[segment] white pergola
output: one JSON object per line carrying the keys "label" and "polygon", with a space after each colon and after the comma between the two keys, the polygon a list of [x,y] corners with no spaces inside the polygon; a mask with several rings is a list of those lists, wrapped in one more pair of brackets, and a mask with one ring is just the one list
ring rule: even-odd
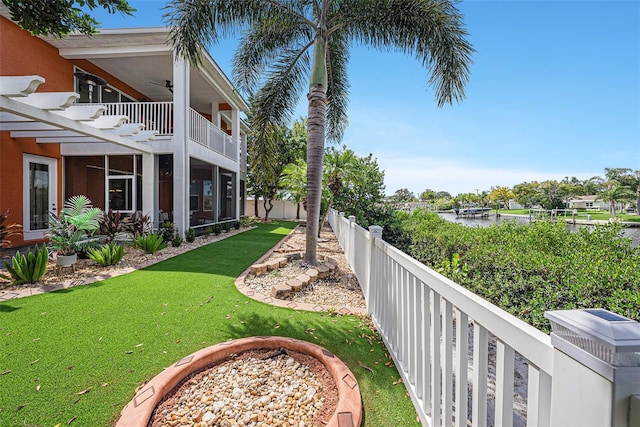
{"label": "white pergola", "polygon": [[9,131],[12,138],[35,138],[37,143],[111,143],[145,153],[152,153],[151,147],[144,143],[155,138],[156,131],[144,130],[144,123],[128,123],[129,118],[124,115],[105,115],[106,107],[98,104],[73,104],[81,96],[74,92],[46,92],[36,93],[37,88],[46,81],[43,77],[35,75],[29,76],[0,76],[0,131]]}

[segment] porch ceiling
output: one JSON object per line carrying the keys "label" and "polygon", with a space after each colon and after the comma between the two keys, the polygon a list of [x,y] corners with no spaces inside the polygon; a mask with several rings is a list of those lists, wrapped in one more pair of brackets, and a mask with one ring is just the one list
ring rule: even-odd
{"label": "porch ceiling", "polygon": [[[169,29],[163,28],[114,29],[101,30],[99,34],[89,37],[78,34],[74,34],[64,39],[58,39],[51,37],[42,37],[49,43],[58,48],[61,56],[68,59],[86,59],[116,78],[124,82],[144,95],[147,100],[158,102],[173,101],[173,94],[164,86],[167,79],[173,83],[173,51],[167,43]],[[242,98],[234,91],[231,83],[211,57],[205,55],[201,69],[190,68],[190,106],[201,112],[211,112],[213,104],[229,103],[234,104],[242,111],[246,111],[248,107]]]}
{"label": "porch ceiling", "polygon": [[79,94],[72,92],[35,93],[37,87],[46,80],[41,76],[16,76],[4,77],[0,76],[0,131],[9,131],[12,138],[35,138],[37,143],[82,143],[105,142],[112,143],[142,152],[152,153],[150,146],[142,144],[155,136],[155,132],[143,131],[144,125],[140,123],[125,124],[128,116],[104,115],[105,107],[98,105],[73,105]]}

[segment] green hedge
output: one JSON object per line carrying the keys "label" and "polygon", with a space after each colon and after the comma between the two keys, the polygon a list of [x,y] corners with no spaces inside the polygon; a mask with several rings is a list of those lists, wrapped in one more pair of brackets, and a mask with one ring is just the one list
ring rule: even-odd
{"label": "green hedge", "polygon": [[401,249],[425,264],[446,274],[451,270],[448,266],[455,254],[460,254],[460,263],[466,267],[463,274],[456,274],[455,281],[543,331],[549,331],[549,325],[543,315],[546,310],[600,307],[636,320],[640,320],[640,251],[632,246],[631,239],[619,237],[622,227],[618,224],[608,224],[592,228],[582,227],[575,233],[568,231],[564,224],[544,221],[521,225],[514,222],[488,227],[468,227],[443,220],[435,214],[417,210],[412,214],[398,214],[407,238]]}

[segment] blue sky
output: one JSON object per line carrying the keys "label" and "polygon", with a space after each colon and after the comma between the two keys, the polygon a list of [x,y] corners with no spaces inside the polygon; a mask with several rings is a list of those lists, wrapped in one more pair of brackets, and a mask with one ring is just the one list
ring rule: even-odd
{"label": "blue sky", "polygon": [[[384,53],[360,47],[352,48],[349,71],[350,83],[349,124],[343,143],[362,157],[372,152],[385,174],[386,194],[406,187],[417,195],[428,188],[453,194],[489,190],[493,186],[511,186],[526,181],[561,180],[566,176],[582,179],[604,174],[604,168],[622,167],[640,169],[640,1],[507,0],[503,1],[468,0],[459,4],[476,51],[466,98],[460,103],[438,109],[431,89],[427,85],[428,75],[417,60],[400,54]],[[97,12],[93,14],[105,28],[161,26],[165,0],[129,0],[138,11],[133,18]],[[209,51],[229,77],[235,42],[229,39]],[[306,115],[306,100],[301,100],[295,117]]]}

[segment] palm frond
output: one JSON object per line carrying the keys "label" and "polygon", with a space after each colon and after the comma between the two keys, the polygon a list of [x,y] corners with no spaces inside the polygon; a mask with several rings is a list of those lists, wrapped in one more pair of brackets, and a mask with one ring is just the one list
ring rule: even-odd
{"label": "palm frond", "polygon": [[278,17],[262,20],[257,24],[241,39],[239,47],[234,56],[233,63],[233,80],[240,89],[248,93],[254,92],[265,72],[271,64],[277,61],[282,52],[294,46],[298,46],[302,52],[314,36],[309,26],[301,25],[295,17],[287,16],[278,16]]}
{"label": "palm frond", "polygon": [[328,81],[327,96],[328,100],[327,109],[327,128],[326,132],[328,140],[336,142],[341,140],[348,123],[347,109],[348,107],[349,85],[347,70],[349,58],[349,42],[342,32],[336,32],[331,35],[328,42],[327,57],[327,69]]}
{"label": "palm frond", "polygon": [[471,59],[474,49],[466,39],[468,33],[464,25],[461,14],[455,6],[455,2],[447,0],[357,0],[341,3],[339,10],[331,21],[335,31],[341,30],[347,32],[353,41],[384,51],[397,51],[414,56],[427,68],[431,76],[428,82],[434,89],[438,106],[464,99],[464,87],[469,78]]}

